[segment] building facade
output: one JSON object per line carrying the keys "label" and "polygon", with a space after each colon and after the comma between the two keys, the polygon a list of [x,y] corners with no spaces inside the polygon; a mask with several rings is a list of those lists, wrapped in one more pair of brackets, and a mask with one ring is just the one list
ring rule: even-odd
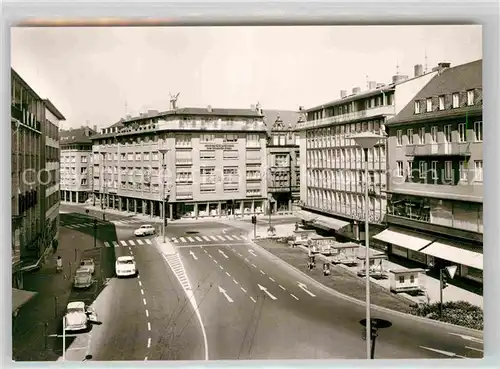
{"label": "building facade", "polygon": [[[385,136],[385,126],[387,119],[392,118],[437,72],[423,73],[419,65],[415,69],[415,76],[410,79],[406,76],[394,75],[392,83],[386,85],[369,82],[369,89],[363,93],[358,87],[353,88],[351,95],[347,95],[347,91],[342,90],[338,100],[306,110],[306,120],[296,125],[300,134],[301,186],[300,200],[301,208],[299,215],[304,221],[313,221],[316,227],[357,240],[364,238],[365,183],[363,150],[349,136],[363,132],[371,132]],[[373,232],[385,222],[387,177],[386,144],[382,139],[374,148],[368,151],[369,221],[375,225]]]}
{"label": "building facade", "polygon": [[440,268],[453,264],[458,265],[457,275],[481,282],[483,265],[482,244],[483,238],[483,159],[482,85],[482,60],[446,69],[433,78],[398,115],[387,123],[388,131],[389,184],[388,191],[387,221],[389,228],[374,237],[386,243],[389,253],[432,267]]}
{"label": "building facade", "polygon": [[50,193],[57,184],[57,174],[53,172],[58,169],[59,154],[58,149],[58,130],[52,126],[50,112],[60,120],[65,119],[50,101],[43,99],[11,68],[11,128],[12,132],[11,143],[12,153],[11,160],[11,174],[12,244],[12,262],[13,288],[23,288],[22,275],[23,271],[37,265],[57,237],[53,227],[58,200],[50,203]]}
{"label": "building facade", "polygon": [[89,127],[79,127],[81,128],[60,131],[61,159],[61,193],[60,197],[62,201],[74,203],[81,203],[85,202],[92,197],[92,182],[93,178],[92,171],[93,167],[92,162],[92,142],[91,137],[97,133],[96,130]]}
{"label": "building facade", "polygon": [[261,175],[266,172],[266,129],[261,111],[246,109],[177,108],[173,100],[170,111],[154,114],[144,114],[138,117],[124,120],[113,128],[104,130],[102,134],[93,137],[94,188],[104,207],[112,208],[157,216],[161,216],[164,198],[166,203],[166,216],[170,219],[186,217],[220,216],[230,214],[244,214],[263,213],[267,204],[267,187]]}
{"label": "building facade", "polygon": [[295,131],[295,127],[301,118],[301,114],[295,111],[286,111],[268,110],[264,109],[263,112],[266,125],[268,130],[267,151],[267,168],[268,166],[267,179],[268,193],[273,199],[271,208],[274,213],[279,212],[292,212],[300,199],[300,168],[299,137]]}

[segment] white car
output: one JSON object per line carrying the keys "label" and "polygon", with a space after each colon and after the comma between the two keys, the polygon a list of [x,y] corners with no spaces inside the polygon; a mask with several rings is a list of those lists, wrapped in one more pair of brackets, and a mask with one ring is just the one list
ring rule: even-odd
{"label": "white car", "polygon": [[133,276],[137,275],[137,269],[135,260],[133,256],[121,256],[119,257],[118,257],[115,263],[115,269],[117,277],[122,277]]}
{"label": "white car", "polygon": [[137,229],[134,231],[134,235],[137,236],[155,235],[155,229],[152,225],[146,224],[148,225],[142,225]]}
{"label": "white car", "polygon": [[81,261],[80,268],[83,268],[88,269],[91,274],[93,274],[95,270],[95,266],[94,261],[92,258],[86,258]]}
{"label": "white car", "polygon": [[93,309],[85,306],[85,302],[77,301],[68,303],[65,316],[64,317],[64,329],[67,331],[81,331],[87,329],[90,321],[95,321],[96,319],[95,313]]}

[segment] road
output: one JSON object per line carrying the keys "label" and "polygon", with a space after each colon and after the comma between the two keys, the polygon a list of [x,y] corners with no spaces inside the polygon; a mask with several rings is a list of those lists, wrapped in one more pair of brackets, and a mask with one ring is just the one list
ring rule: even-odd
{"label": "road", "polygon": [[[201,242],[205,236],[241,238],[246,232],[223,224],[202,222],[197,224],[170,224],[167,237],[175,241],[192,285],[199,285],[200,291],[196,295],[208,339],[209,357],[215,359],[360,359],[366,358],[365,343],[361,338],[362,328],[359,322],[365,315],[365,307],[326,292],[298,273],[269,259],[265,253],[245,240],[226,240]],[[451,356],[477,358],[482,357],[482,343],[468,340],[469,332],[461,328],[438,326],[410,317],[373,310],[372,316],[392,321],[393,326],[379,332],[376,347],[376,358],[447,358]]]}
{"label": "road", "polygon": [[[139,271],[138,277],[118,279],[114,276],[106,281],[106,286],[93,302],[100,324],[93,326],[91,331],[82,333],[68,339],[68,346],[65,360],[80,361],[87,355],[92,354],[92,360],[102,361],[129,360],[183,360],[200,359],[204,354],[204,347],[200,332],[200,325],[193,315],[193,310],[175,277],[165,261],[159,254],[154,237],[135,237],[132,232],[145,222],[115,215],[105,217],[117,224],[100,222],[97,233],[99,239],[98,248],[108,252],[113,252],[116,257],[124,255],[134,255]],[[82,207],[68,207],[64,206],[63,210],[71,212],[60,215],[63,226],[76,232],[93,232],[93,215],[102,220],[102,215],[97,212],[92,212],[87,215]]]}

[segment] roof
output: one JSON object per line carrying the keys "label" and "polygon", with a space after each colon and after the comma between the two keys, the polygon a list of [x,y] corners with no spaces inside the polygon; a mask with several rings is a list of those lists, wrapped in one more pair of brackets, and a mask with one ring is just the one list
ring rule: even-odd
{"label": "roof", "polygon": [[53,114],[60,120],[66,120],[66,119],[62,114],[49,99],[44,99],[43,101],[47,109]]}
{"label": "roof", "polygon": [[42,100],[41,98],[31,87],[12,67],[11,70],[11,75],[20,82],[24,85],[24,87],[28,89],[38,100]]}
{"label": "roof", "polygon": [[76,301],[68,303],[67,307],[68,309],[73,308],[85,308],[85,303],[81,301]]}
{"label": "roof", "polygon": [[105,128],[108,128],[122,127],[124,126],[123,121],[125,120],[121,120],[108,127]]}
{"label": "roof", "polygon": [[[72,144],[81,143],[86,143],[91,144],[92,142],[91,137],[98,133],[89,127],[81,127],[81,128],[66,130],[61,130],[59,133],[59,142],[61,146]],[[86,135],[86,131],[92,134],[90,136]]]}
{"label": "roof", "polygon": [[184,108],[181,108],[174,110],[167,111],[163,113],[159,113],[159,115],[194,115],[217,116],[222,116],[245,117],[261,117],[262,115],[257,111],[253,109],[221,108],[211,108],[209,111],[209,108],[197,108],[188,107]]}
{"label": "roof", "polygon": [[387,125],[424,120],[444,118],[451,118],[457,116],[463,116],[467,113],[475,113],[482,112],[482,107],[474,106],[470,106],[441,111],[425,112],[418,114],[414,114],[414,101],[442,95],[447,95],[472,89],[482,88],[482,59],[445,69],[441,73],[433,77],[399,113],[393,118],[387,121]]}
{"label": "roof", "polygon": [[117,261],[125,261],[134,260],[134,257],[132,256],[121,256],[117,258]]}
{"label": "roof", "polygon": [[269,130],[279,129],[277,126],[275,129],[275,122],[282,122],[283,126],[282,130],[283,129],[288,129],[289,125],[291,130],[293,130],[300,118],[300,114],[296,111],[290,110],[273,110],[263,109],[264,120]]}

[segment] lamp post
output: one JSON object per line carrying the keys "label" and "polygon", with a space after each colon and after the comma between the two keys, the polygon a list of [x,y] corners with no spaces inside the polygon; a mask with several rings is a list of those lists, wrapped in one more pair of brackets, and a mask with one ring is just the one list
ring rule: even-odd
{"label": "lamp post", "polygon": [[371,329],[370,306],[370,260],[369,237],[369,209],[368,178],[368,150],[374,147],[380,140],[386,138],[384,136],[369,132],[362,132],[364,133],[357,134],[350,137],[363,149],[365,158],[365,234],[365,266],[366,288],[366,347],[367,359],[372,359],[371,350]]}
{"label": "lamp post", "polygon": [[106,207],[104,201],[105,200],[106,184],[105,173],[106,175],[105,161],[105,157],[106,153],[102,152],[103,162],[103,174],[102,178],[103,184],[103,189],[101,199],[101,207],[103,211],[103,220],[105,220],[105,211]]}
{"label": "lamp post", "polygon": [[165,158],[168,151],[168,149],[164,148],[163,148],[158,151],[162,154],[162,231],[163,243],[167,242],[166,241],[166,211],[165,202],[166,198],[165,189],[165,175],[166,167]]}
{"label": "lamp post", "polygon": [[289,176],[288,181],[289,179],[289,193],[290,199],[289,197],[290,204],[290,208],[289,210],[291,213],[292,209],[293,198],[292,191],[292,156],[291,152],[287,155],[289,155]]}

